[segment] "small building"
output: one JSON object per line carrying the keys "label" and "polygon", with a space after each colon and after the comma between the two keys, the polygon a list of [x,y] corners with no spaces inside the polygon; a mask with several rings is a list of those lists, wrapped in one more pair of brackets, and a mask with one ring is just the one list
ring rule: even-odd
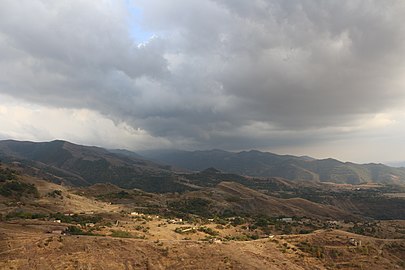
{"label": "small building", "polygon": [[292,222],[293,220],[294,219],[290,217],[286,217],[284,218],[280,218],[279,221],[286,222]]}
{"label": "small building", "polygon": [[180,231],[183,233],[189,232],[195,230],[194,228],[193,228],[187,228]]}
{"label": "small building", "polygon": [[210,240],[210,243],[219,244],[223,243],[221,242],[223,241],[217,238],[214,238]]}
{"label": "small building", "polygon": [[350,237],[349,242],[352,246],[357,246],[357,247],[361,246],[362,242],[361,244],[361,240],[357,240],[353,238],[351,238]]}
{"label": "small building", "polygon": [[183,222],[183,220],[181,219],[170,219],[172,220],[167,220],[167,223],[170,224],[182,224]]}

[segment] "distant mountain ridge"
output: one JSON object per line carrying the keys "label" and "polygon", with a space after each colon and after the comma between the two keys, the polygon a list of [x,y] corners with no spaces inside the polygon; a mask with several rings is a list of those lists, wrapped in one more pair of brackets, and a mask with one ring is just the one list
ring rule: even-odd
{"label": "distant mountain ridge", "polygon": [[395,162],[391,162],[385,163],[387,166],[401,168],[405,168],[405,161],[397,161]]}
{"label": "distant mountain ridge", "polygon": [[[49,142],[25,142],[10,140],[0,141],[0,160],[21,161],[40,169],[56,181],[64,181],[69,184],[76,185],[89,185],[97,183],[112,183],[125,188],[139,188],[147,191],[160,192],[182,191],[195,185],[193,178],[197,181],[199,186],[208,186],[220,179],[226,181],[226,177],[251,186],[241,175],[245,176],[269,178],[277,177],[294,181],[327,182],[356,184],[367,183],[405,184],[405,168],[395,168],[380,164],[358,164],[347,162],[342,162],[331,158],[319,160],[304,156],[282,155],[254,150],[235,153],[217,149],[208,151],[147,151],[136,153],[126,150],[107,150],[103,148],[92,146],[83,146],[60,140]],[[197,176],[186,173],[192,171],[202,171],[211,168],[208,172],[219,170],[225,173],[206,177],[207,184],[201,178],[204,174]],[[185,168],[176,172],[172,168]]]}
{"label": "distant mountain ridge", "polygon": [[349,162],[343,162],[331,158],[319,160],[304,156],[300,157],[289,155],[279,155],[272,153],[254,150],[235,153],[221,150],[211,150],[207,151],[165,151],[161,152],[157,151],[147,151],[140,153],[146,157],[161,163],[184,168],[195,171],[199,171],[209,167],[213,167],[225,172],[257,177],[280,177],[291,180],[301,180],[327,182],[356,184],[369,182],[376,183],[401,184],[405,184],[405,168],[395,168],[380,164],[357,164]]}
{"label": "distant mountain ridge", "polygon": [[136,187],[152,191],[159,191],[159,189],[168,185],[176,186],[172,183],[173,175],[168,166],[164,166],[133,156],[125,155],[118,153],[113,153],[103,148],[91,146],[83,146],[64,141],[58,140],[47,142],[25,142],[9,140],[5,141],[0,141],[0,159],[7,161],[17,161],[33,167],[47,179],[57,182],[64,182],[71,185],[80,186],[89,185],[97,183],[113,183],[119,186],[127,188],[132,188]]}

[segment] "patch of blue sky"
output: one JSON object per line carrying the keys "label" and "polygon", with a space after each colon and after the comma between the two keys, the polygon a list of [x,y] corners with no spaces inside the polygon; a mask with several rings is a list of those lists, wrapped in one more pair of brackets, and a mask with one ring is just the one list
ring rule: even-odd
{"label": "patch of blue sky", "polygon": [[149,40],[155,36],[155,34],[146,30],[141,26],[142,14],[142,10],[138,7],[136,5],[134,0],[124,0],[127,9],[130,16],[129,23],[129,33],[131,38],[138,44],[146,43]]}

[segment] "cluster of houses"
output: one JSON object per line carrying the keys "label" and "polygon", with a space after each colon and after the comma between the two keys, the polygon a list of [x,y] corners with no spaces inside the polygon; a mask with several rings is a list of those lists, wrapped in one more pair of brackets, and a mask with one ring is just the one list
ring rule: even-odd
{"label": "cluster of houses", "polygon": [[132,212],[128,214],[130,215],[128,216],[134,217],[138,217],[150,219],[157,218],[155,219],[161,218],[157,215],[146,215],[142,213],[136,212]]}

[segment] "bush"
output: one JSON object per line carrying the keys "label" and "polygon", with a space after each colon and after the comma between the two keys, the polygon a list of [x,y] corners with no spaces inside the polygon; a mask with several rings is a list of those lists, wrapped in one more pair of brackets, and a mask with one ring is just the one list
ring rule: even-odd
{"label": "bush", "polygon": [[231,223],[234,227],[235,226],[241,225],[245,223],[245,219],[238,216],[239,217],[235,217],[232,221]]}
{"label": "bush", "polygon": [[62,191],[60,190],[54,190],[51,192],[47,193],[47,196],[50,197],[56,198],[57,197],[61,197],[62,195]]}
{"label": "bush", "polygon": [[249,238],[253,240],[255,240],[259,239],[259,235],[257,234],[251,234],[253,235],[248,235]]}
{"label": "bush", "polygon": [[307,241],[302,242],[298,243],[297,247],[302,251],[310,254],[315,257],[319,258],[323,258],[324,256],[324,249],[322,246],[314,245],[311,244]]}
{"label": "bush", "polygon": [[198,231],[203,232],[212,236],[216,236],[220,233],[219,232],[207,227],[203,226],[202,226],[198,228]]}
{"label": "bush", "polygon": [[269,224],[268,218],[267,220],[265,217],[260,217],[256,219],[254,225],[258,227],[267,227]]}
{"label": "bush", "polygon": [[112,237],[127,238],[133,238],[133,235],[130,233],[125,231],[117,230],[113,230],[111,234]]}
{"label": "bush", "polygon": [[135,229],[139,231],[144,229],[144,226],[140,225],[136,225],[138,226],[135,226]]}
{"label": "bush", "polygon": [[222,225],[227,225],[228,223],[228,221],[219,217],[216,217],[214,220],[215,223]]}
{"label": "bush", "polygon": [[83,231],[78,227],[74,226],[69,226],[66,230],[67,233],[73,235],[86,235],[87,233]]}

